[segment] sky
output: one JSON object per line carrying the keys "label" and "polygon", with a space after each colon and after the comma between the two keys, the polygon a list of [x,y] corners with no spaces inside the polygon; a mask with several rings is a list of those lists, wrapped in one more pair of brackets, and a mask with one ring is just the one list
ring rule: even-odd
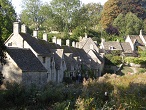
{"label": "sky", "polygon": [[[21,11],[21,4],[22,0],[17,1],[19,0],[11,0],[13,5],[15,9],[17,14],[19,14]],[[81,0],[81,2],[87,4],[88,3],[92,3],[90,2],[95,3],[101,3],[103,6],[104,4],[107,0]],[[42,2],[49,2],[53,0],[51,0],[42,0]]]}

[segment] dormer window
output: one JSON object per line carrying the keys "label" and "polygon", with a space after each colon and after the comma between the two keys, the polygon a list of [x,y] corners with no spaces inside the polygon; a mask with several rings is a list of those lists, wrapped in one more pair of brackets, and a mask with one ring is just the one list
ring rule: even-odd
{"label": "dormer window", "polygon": [[110,50],[114,50],[114,47],[112,46],[109,47]]}
{"label": "dormer window", "polygon": [[43,63],[46,63],[46,57],[42,57],[43,61]]}

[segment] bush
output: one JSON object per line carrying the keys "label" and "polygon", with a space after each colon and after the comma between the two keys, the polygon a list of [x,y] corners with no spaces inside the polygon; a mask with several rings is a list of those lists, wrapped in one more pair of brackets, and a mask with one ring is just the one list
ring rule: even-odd
{"label": "bush", "polygon": [[130,63],[140,64],[145,65],[146,63],[146,57],[126,57],[125,60],[125,62]]}
{"label": "bush", "polygon": [[105,64],[112,65],[118,65],[122,63],[122,59],[121,56],[113,56],[112,54],[108,54],[104,56],[106,57]]}

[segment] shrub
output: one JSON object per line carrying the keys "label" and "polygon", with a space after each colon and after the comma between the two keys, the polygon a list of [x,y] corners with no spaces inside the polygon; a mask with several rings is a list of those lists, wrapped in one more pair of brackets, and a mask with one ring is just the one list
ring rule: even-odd
{"label": "shrub", "polygon": [[105,63],[109,65],[118,65],[122,63],[122,57],[120,56],[113,56],[112,54],[108,54],[104,56],[106,57],[105,62]]}
{"label": "shrub", "polygon": [[126,57],[125,60],[125,62],[130,63],[141,64],[145,65],[146,63],[146,57]]}

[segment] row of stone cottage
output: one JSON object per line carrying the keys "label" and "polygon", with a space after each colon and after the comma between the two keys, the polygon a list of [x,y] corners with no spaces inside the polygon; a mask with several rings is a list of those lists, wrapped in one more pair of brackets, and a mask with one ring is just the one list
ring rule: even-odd
{"label": "row of stone cottage", "polygon": [[5,81],[22,83],[25,84],[29,85],[33,83],[38,85],[42,85],[45,84],[50,81],[55,82],[62,82],[64,76],[67,75],[71,74],[74,76],[79,73],[81,72],[81,68],[82,66],[86,70],[86,74],[88,74],[88,70],[92,69],[94,72],[95,76],[100,76],[104,65],[104,62],[101,54],[99,54],[99,48],[97,47],[97,43],[92,40],[92,39],[87,37],[87,34],[84,38],[80,37],[80,41],[75,43],[76,42],[72,42],[72,46],[68,45],[70,44],[69,40],[66,41],[66,45],[61,45],[61,39],[56,39],[56,37],[53,37],[52,42],[48,42],[47,39],[47,35],[45,32],[43,35],[43,40],[37,38],[37,31],[33,31],[33,36],[27,33],[27,29],[25,25],[20,25],[22,24],[18,22],[14,22],[13,25],[13,32],[5,42],[6,47],[7,45],[6,59],[7,63],[2,67],[2,72],[5,79]]}
{"label": "row of stone cottage", "polygon": [[88,74],[88,70],[93,70],[96,77],[101,76],[101,73],[104,67],[104,59],[103,55],[110,52],[115,50],[119,50],[120,51],[122,55],[129,56],[134,56],[139,46],[142,50],[146,50],[145,48],[146,44],[146,36],[142,34],[142,30],[140,30],[140,34],[138,35],[128,35],[125,40],[125,42],[114,41],[110,41],[106,42],[103,38],[100,45],[100,48],[98,48],[97,43],[85,34],[85,37],[80,37],[79,42],[72,42],[72,46],[70,46],[70,44],[69,40],[66,40],[66,45],[61,45],[61,39],[56,39],[56,37],[52,37],[52,42],[48,42],[47,39],[47,35],[45,32],[43,35],[43,40],[37,38],[37,31],[34,31],[32,37],[31,35],[27,33],[27,29],[25,25],[22,25],[18,22],[14,22],[13,27],[13,32],[5,42],[6,47],[7,45],[7,50],[6,54],[7,58],[7,63],[3,66],[1,70],[4,76],[6,81],[12,82],[14,81],[19,83],[23,83],[29,85],[33,83],[38,84],[36,85],[41,85],[45,84],[50,81],[55,82],[62,82],[64,76],[72,74],[74,76],[81,72],[81,67],[83,67],[85,73]]}

